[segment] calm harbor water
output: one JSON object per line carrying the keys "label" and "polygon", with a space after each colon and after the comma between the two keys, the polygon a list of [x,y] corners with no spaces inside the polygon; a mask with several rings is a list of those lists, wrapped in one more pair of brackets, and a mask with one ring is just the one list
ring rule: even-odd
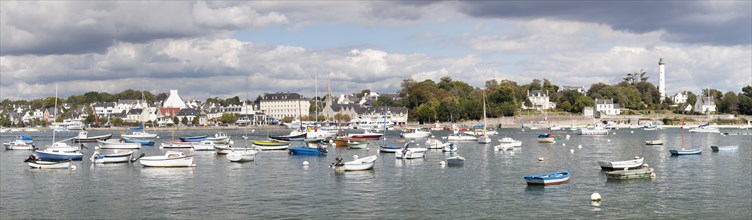
{"label": "calm harbor water", "polygon": [[[329,156],[295,156],[282,152],[261,152],[254,163],[231,163],[223,156],[217,156],[210,152],[196,152],[195,168],[144,168],[139,164],[92,165],[89,159],[95,145],[90,144],[76,170],[33,170],[22,162],[31,151],[0,151],[0,219],[36,218],[91,219],[132,219],[155,218],[208,219],[238,218],[253,219],[283,218],[350,219],[407,219],[490,218],[496,219],[549,218],[605,218],[609,219],[630,218],[752,219],[752,136],[724,136],[717,134],[685,133],[685,147],[703,147],[702,155],[672,157],[667,150],[681,147],[681,129],[650,131],[622,129],[608,136],[579,136],[567,131],[553,132],[572,137],[555,144],[540,144],[535,141],[536,136],[546,131],[521,131],[517,129],[502,129],[492,144],[482,145],[471,142],[459,142],[459,153],[467,159],[464,167],[443,167],[438,163],[450,155],[432,149],[424,160],[396,160],[393,154],[378,153],[378,141],[372,141],[369,149],[358,150],[329,146]],[[657,174],[655,180],[608,181],[595,160],[626,160],[641,155]],[[337,155],[349,160],[354,155],[365,156],[375,154],[380,155],[373,171],[335,173],[329,166]],[[553,187],[527,187],[522,177],[565,168],[572,172],[570,183]],[[523,141],[523,146],[510,152],[497,152],[493,147],[503,135]],[[37,146],[45,146],[51,142],[51,132],[25,133],[32,136]],[[735,152],[711,152],[709,145],[740,145]],[[174,136],[210,135],[217,131],[176,131]],[[233,138],[236,145],[242,145],[244,130],[226,130]],[[590,196],[594,191],[600,193],[604,200],[598,207],[590,203]],[[145,147],[140,150],[147,155],[164,154],[158,147]],[[645,146],[644,140],[663,139],[667,144],[660,146]],[[397,131],[387,131],[388,143],[400,142]],[[2,133],[0,137],[1,142],[11,141],[16,134]],[[170,131],[162,131],[158,141],[170,141]],[[58,133],[57,139],[76,136],[76,132]],[[261,139],[268,133],[257,130],[251,137]],[[448,132],[434,132],[437,137],[447,136]],[[416,143],[424,146],[425,139],[418,139]],[[110,133],[97,130],[90,135]],[[302,165],[305,160],[311,162],[307,168]],[[114,136],[119,137],[120,131],[114,131]],[[271,132],[281,134],[282,130]]]}

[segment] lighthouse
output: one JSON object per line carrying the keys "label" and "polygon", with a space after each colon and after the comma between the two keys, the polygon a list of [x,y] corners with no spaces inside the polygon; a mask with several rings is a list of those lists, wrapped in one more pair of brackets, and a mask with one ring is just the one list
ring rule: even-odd
{"label": "lighthouse", "polygon": [[665,64],[662,58],[659,58],[659,84],[658,88],[659,90],[661,103],[664,99],[666,97],[665,80]]}

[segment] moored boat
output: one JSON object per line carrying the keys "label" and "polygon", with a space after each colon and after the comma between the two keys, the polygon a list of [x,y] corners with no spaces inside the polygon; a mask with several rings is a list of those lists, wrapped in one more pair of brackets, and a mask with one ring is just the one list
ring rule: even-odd
{"label": "moored boat", "polygon": [[205,138],[205,141],[210,141],[214,143],[229,143],[230,139],[230,136],[223,132],[216,132],[214,136]]}
{"label": "moored boat", "polygon": [[361,139],[372,140],[376,140],[380,139],[383,135],[384,134],[370,132],[369,130],[364,130],[364,132],[363,133],[355,134],[349,134],[348,137],[352,138]]}
{"label": "moored boat", "polygon": [[618,161],[597,161],[597,164],[603,169],[630,169],[637,168],[643,165],[644,162],[644,158],[636,158],[632,160]]}
{"label": "moored boat", "polygon": [[77,147],[72,147],[66,144],[61,142],[56,142],[58,143],[53,143],[53,145],[43,150],[36,150],[35,152],[39,160],[46,161],[57,161],[78,160],[82,160],[83,155]]}
{"label": "moored boat", "polygon": [[505,137],[501,139],[499,139],[500,144],[505,145],[503,144],[507,144],[513,147],[520,147],[522,146],[522,142],[509,137]]}
{"label": "moored boat", "polygon": [[540,143],[556,143],[556,139],[555,136],[548,134],[542,134],[537,137],[537,141]]}
{"label": "moored boat", "polygon": [[75,170],[76,166],[72,164],[72,161],[42,161],[36,160],[38,161],[28,161],[27,163],[29,167],[39,169],[66,169]]}
{"label": "moored boat", "polygon": [[431,136],[431,132],[425,129],[419,128],[411,128],[410,127],[409,132],[401,133],[400,135],[404,138],[425,138]]}
{"label": "moored boat", "polygon": [[343,162],[343,158],[337,157],[335,162],[333,165],[336,171],[353,171],[368,170],[373,168],[378,155],[374,155],[366,157],[357,159],[351,161]]}
{"label": "moored boat", "polygon": [[569,170],[559,171],[550,173],[534,175],[530,176],[525,176],[524,179],[528,185],[544,185],[542,186],[553,185],[564,184],[569,182],[570,174]]}
{"label": "moored boat", "polygon": [[607,135],[609,134],[609,130],[602,127],[598,126],[594,128],[582,128],[578,129],[577,134],[580,135]]}
{"label": "moored boat", "polygon": [[363,149],[367,148],[369,142],[364,140],[360,141],[354,141],[352,140],[347,143],[347,146],[352,149]]}
{"label": "moored boat", "polygon": [[193,145],[198,144],[195,142],[177,142],[174,141],[170,142],[162,142],[160,146],[160,148],[164,148],[162,149],[169,148],[193,148]]}
{"label": "moored boat", "polygon": [[445,144],[443,150],[441,151],[446,152],[457,152],[458,150],[458,146],[453,143],[447,143],[449,144]]}
{"label": "moored boat", "polygon": [[300,141],[304,140],[307,136],[307,133],[298,131],[299,130],[293,130],[287,135],[279,135],[275,136],[269,135],[268,138],[270,139],[284,141]]}
{"label": "moored boat", "polygon": [[395,152],[395,155],[396,159],[414,159],[423,158],[426,156],[425,153],[428,149],[426,148],[411,148],[410,149],[409,144],[405,144],[403,148],[399,151]]}
{"label": "moored boat", "polygon": [[681,148],[683,149],[673,149],[669,150],[670,154],[673,155],[685,155],[700,154],[702,153],[702,149],[701,148],[687,149]]}
{"label": "moored boat", "polygon": [[447,158],[447,165],[450,166],[463,166],[465,161],[465,158],[458,155],[455,156]]}
{"label": "moored boat", "polygon": [[234,150],[226,155],[227,159],[232,162],[245,162],[254,161],[255,159],[255,155],[259,152],[257,151],[252,149],[246,148],[243,148],[239,149],[232,149]]}
{"label": "moored boat", "polygon": [[111,138],[112,134],[99,135],[93,136],[89,136],[87,131],[80,131],[78,135],[79,136],[77,136],[73,138],[74,143],[94,142],[96,142],[99,140],[106,140]]}
{"label": "moored boat", "polygon": [[178,138],[183,142],[200,142],[206,139],[208,137],[205,135],[199,135],[199,136],[181,137]]}
{"label": "moored boat", "polygon": [[22,140],[15,140],[9,143],[5,143],[5,146],[6,150],[34,150],[35,148],[35,146]]}
{"label": "moored boat", "polygon": [[390,146],[386,145],[388,146],[380,146],[380,147],[379,151],[383,153],[395,153],[401,150],[402,150],[402,148],[395,146]]}
{"label": "moored boat", "polygon": [[315,155],[326,156],[327,152],[326,147],[325,149],[322,145],[318,145],[316,148],[312,148],[307,146],[301,146],[288,148],[289,153],[293,155]]}
{"label": "moored boat", "polygon": [[127,142],[121,139],[110,139],[105,141],[101,140],[96,140],[99,149],[137,149],[141,148],[141,144],[137,143],[135,143]]}
{"label": "moored boat", "polygon": [[477,141],[478,139],[477,137],[468,135],[450,135],[446,137],[443,138],[446,139],[448,141]]}
{"label": "moored boat", "polygon": [[646,145],[662,145],[665,143],[661,140],[648,140],[650,141],[645,141]]}
{"label": "moored boat", "polygon": [[290,145],[290,143],[288,142],[271,140],[267,141],[263,141],[255,140],[253,142],[253,146],[258,150],[286,150]]}
{"label": "moored boat", "polygon": [[735,151],[737,150],[739,146],[737,145],[731,145],[729,146],[711,146],[711,150],[714,152],[725,151]]}
{"label": "moored boat", "polygon": [[115,163],[128,162],[131,158],[133,151],[131,150],[122,152],[118,152],[116,149],[113,153],[105,154],[98,152],[100,151],[95,151],[92,155],[90,159],[92,162],[97,163]]}
{"label": "moored boat", "polygon": [[196,165],[193,165],[194,155],[186,155],[182,152],[172,151],[166,151],[165,155],[153,156],[149,156],[140,158],[139,161],[144,167],[191,167]]}
{"label": "moored boat", "polygon": [[650,178],[655,175],[654,174],[654,170],[646,165],[640,167],[640,169],[626,170],[620,170],[607,172],[605,173],[607,178],[610,179],[624,180],[633,179],[639,179]]}

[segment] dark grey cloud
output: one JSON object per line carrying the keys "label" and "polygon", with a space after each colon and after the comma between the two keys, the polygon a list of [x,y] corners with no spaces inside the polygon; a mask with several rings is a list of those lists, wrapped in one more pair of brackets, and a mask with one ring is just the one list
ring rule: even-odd
{"label": "dark grey cloud", "polygon": [[675,42],[720,45],[747,45],[752,44],[752,1],[709,1],[705,2],[693,1],[463,1],[458,4],[458,11],[472,17],[487,18],[529,19],[541,18],[557,19],[597,23],[607,25],[614,29],[636,33],[642,33],[663,30],[667,32],[661,37],[665,40]]}

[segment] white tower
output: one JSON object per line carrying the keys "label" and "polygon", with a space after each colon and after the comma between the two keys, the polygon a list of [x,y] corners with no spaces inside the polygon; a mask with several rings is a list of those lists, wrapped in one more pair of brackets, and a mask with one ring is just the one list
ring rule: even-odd
{"label": "white tower", "polygon": [[665,68],[664,63],[662,58],[660,58],[659,61],[659,84],[658,88],[659,90],[661,103],[663,101],[666,96],[665,81]]}

